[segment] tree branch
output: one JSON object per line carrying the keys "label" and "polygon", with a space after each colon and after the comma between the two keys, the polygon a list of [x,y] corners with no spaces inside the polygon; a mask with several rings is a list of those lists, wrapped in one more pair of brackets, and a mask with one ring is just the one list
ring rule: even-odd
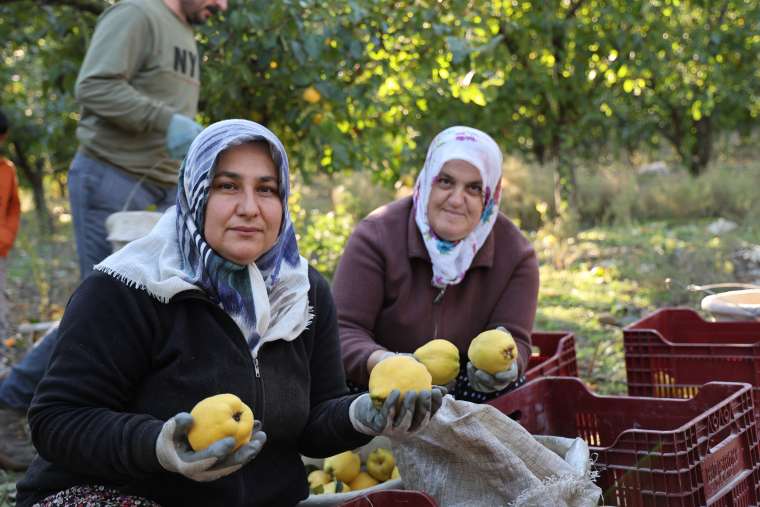
{"label": "tree branch", "polygon": [[569,9],[565,18],[565,20],[568,20],[574,17],[578,9],[581,7],[585,0],[576,0],[576,1],[572,3]]}
{"label": "tree branch", "polygon": [[[712,32],[719,28],[723,21],[728,8],[728,0],[725,0],[721,8],[717,18],[714,23],[710,21],[710,32]],[[709,13],[708,16],[709,18]]]}

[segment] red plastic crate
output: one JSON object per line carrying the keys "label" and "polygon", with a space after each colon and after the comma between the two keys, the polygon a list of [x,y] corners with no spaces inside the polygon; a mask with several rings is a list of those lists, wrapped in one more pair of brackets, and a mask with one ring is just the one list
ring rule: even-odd
{"label": "red plastic crate", "polygon": [[544,376],[577,376],[577,367],[574,334],[569,332],[533,332],[531,338],[533,347],[537,347],[539,351],[538,355],[532,355],[529,360],[528,367],[525,375],[527,381]]}
{"label": "red plastic crate", "polygon": [[602,488],[604,505],[636,507],[756,506],[760,500],[760,450],[753,414],[751,386],[738,383],[707,383],[693,399],[676,399],[594,395],[579,379],[570,377],[545,377],[533,381],[489,403],[518,421],[533,434],[582,437],[589,445],[592,456],[597,455],[595,468],[601,473],[596,483]]}
{"label": "red plastic crate", "polygon": [[433,498],[423,492],[417,491],[395,490],[386,490],[384,491],[379,491],[364,495],[339,505],[339,507],[434,507],[438,507]]}
{"label": "red plastic crate", "polygon": [[629,395],[678,398],[689,398],[695,395],[703,384],[710,381],[749,382],[754,388],[756,415],[760,416],[760,322],[707,322],[694,310],[683,308],[663,308],[623,329],[628,388]]}

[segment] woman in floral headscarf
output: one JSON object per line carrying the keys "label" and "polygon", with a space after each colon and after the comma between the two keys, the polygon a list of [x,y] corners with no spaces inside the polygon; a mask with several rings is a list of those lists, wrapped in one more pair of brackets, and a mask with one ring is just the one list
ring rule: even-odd
{"label": "woman in floral headscarf", "polygon": [[[423,169],[417,179],[413,196],[401,199],[377,210],[360,223],[350,237],[334,277],[333,292],[336,302],[343,359],[349,381],[358,390],[367,385],[369,373],[378,362],[392,353],[411,353],[432,339],[445,338],[458,346],[462,365],[453,390],[454,397],[477,402],[486,401],[520,384],[531,353],[530,337],[536,310],[539,281],[537,259],[533,248],[515,225],[499,211],[501,192],[502,154],[494,140],[485,133],[470,127],[456,126],[442,131],[431,142]],[[516,340],[520,357],[511,369],[490,376],[466,361],[470,341],[481,332],[500,327],[508,330]]]}
{"label": "woman in floral headscarf", "polygon": [[[226,120],[207,127],[193,142],[181,170],[176,207],[169,209],[150,233],[104,260],[73,294],[59,327],[59,342],[28,412],[33,440],[40,454],[18,486],[18,505],[179,506],[293,506],[309,494],[302,456],[323,457],[365,444],[374,435],[402,436],[422,429],[440,405],[442,393],[437,389],[408,393],[397,407],[398,391],[390,394],[383,407],[376,407],[367,395],[348,395],[341,362],[334,306],[327,282],[300,256],[288,209],[288,157],[279,139],[264,126],[245,120]],[[236,450],[233,437],[221,438],[200,452],[190,448],[186,435],[194,422],[189,412],[200,399],[223,393],[235,394],[254,411],[252,440]]]}

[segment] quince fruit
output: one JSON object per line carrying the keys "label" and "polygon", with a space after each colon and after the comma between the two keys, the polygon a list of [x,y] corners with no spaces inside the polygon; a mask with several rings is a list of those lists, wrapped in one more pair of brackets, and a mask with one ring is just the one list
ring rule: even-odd
{"label": "quince fruit", "polygon": [[518,356],[518,351],[516,343],[510,333],[498,329],[494,329],[480,333],[471,343],[468,350],[468,357],[475,367],[492,374],[509,369],[514,361]]}
{"label": "quince fruit", "polygon": [[319,91],[313,86],[309,86],[303,91],[302,98],[307,102],[311,104],[317,104],[321,99],[321,95]]}
{"label": "quince fruit", "polygon": [[309,484],[310,489],[314,489],[319,486],[326,484],[332,481],[331,475],[324,471],[325,470],[313,470],[307,477],[307,480]]}
{"label": "quince fruit", "polygon": [[395,464],[395,459],[391,451],[385,448],[377,448],[369,453],[366,463],[366,467],[369,475],[378,481],[383,482],[389,480],[392,474]]}
{"label": "quince fruit", "polygon": [[195,451],[201,451],[220,439],[227,437],[233,437],[236,443],[235,450],[250,441],[252,433],[254,421],[252,410],[235,395],[227,393],[205,398],[195,405],[191,412],[193,419],[193,424],[188,433],[188,439],[191,446]]}
{"label": "quince fruit", "polygon": [[354,480],[349,483],[349,486],[353,492],[354,491],[368,488],[376,485],[380,483],[368,473],[363,471],[361,471]]}
{"label": "quince fruit", "polygon": [[371,371],[369,381],[369,394],[375,406],[381,406],[392,390],[398,389],[401,395],[399,401],[403,400],[404,394],[408,391],[430,390],[432,386],[432,377],[425,366],[410,356],[395,355],[379,362]]}
{"label": "quince fruit", "polygon": [[345,483],[349,483],[356,478],[360,471],[361,461],[359,454],[352,451],[345,451],[345,452],[326,458],[323,467],[324,471],[330,474],[336,479]]}
{"label": "quince fruit", "polygon": [[395,466],[391,475],[391,480],[398,479],[400,479],[401,478],[399,470],[397,466]]}
{"label": "quince fruit", "polygon": [[434,339],[415,350],[414,357],[426,366],[432,377],[432,383],[435,385],[446,385],[456,378],[460,370],[459,351],[453,343],[443,339]]}
{"label": "quince fruit", "polygon": [[351,491],[351,489],[349,485],[339,480],[334,480],[315,489],[315,493],[320,494],[326,494],[343,493]]}

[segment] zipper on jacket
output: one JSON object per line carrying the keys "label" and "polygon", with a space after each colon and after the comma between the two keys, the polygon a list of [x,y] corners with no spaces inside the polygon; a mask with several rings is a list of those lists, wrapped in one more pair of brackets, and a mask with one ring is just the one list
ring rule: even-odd
{"label": "zipper on jacket", "polygon": [[443,299],[447,286],[442,287],[436,296],[435,294],[433,301],[433,320],[434,328],[433,339],[438,339],[438,328],[439,318],[441,311],[441,306],[440,304]]}
{"label": "zipper on jacket", "polygon": [[215,304],[202,291],[185,291],[176,296],[177,299],[199,299],[211,305],[215,311],[222,312],[229,320],[232,324],[230,332],[236,334],[242,342],[247,352],[247,356],[252,362],[254,367],[255,377],[259,380],[253,383],[255,392],[253,398],[258,408],[256,413],[258,420],[264,421],[264,392],[263,379],[261,376],[258,354],[263,348],[263,343],[259,348],[257,355],[253,357],[244,337],[230,316],[221,308]]}
{"label": "zipper on jacket", "polygon": [[[255,377],[258,381],[253,382],[253,398],[259,408],[256,413],[260,420],[263,420],[264,395],[263,380],[261,377],[260,367],[257,353],[256,357],[253,357],[244,336],[232,319],[222,308],[217,305],[204,293],[198,290],[185,291],[175,296],[174,300],[189,299],[194,299],[203,301],[211,306],[215,312],[220,312],[227,318],[231,325],[229,330],[231,334],[236,335],[243,345],[248,359],[254,368]],[[259,347],[259,353],[263,347]]]}
{"label": "zipper on jacket", "polygon": [[263,379],[260,372],[259,357],[258,359],[259,354],[263,349],[263,345],[262,343],[253,359],[256,381],[254,382],[256,398],[259,401],[256,415],[258,416],[259,420],[263,422],[264,414],[265,396],[265,392],[263,384]]}

